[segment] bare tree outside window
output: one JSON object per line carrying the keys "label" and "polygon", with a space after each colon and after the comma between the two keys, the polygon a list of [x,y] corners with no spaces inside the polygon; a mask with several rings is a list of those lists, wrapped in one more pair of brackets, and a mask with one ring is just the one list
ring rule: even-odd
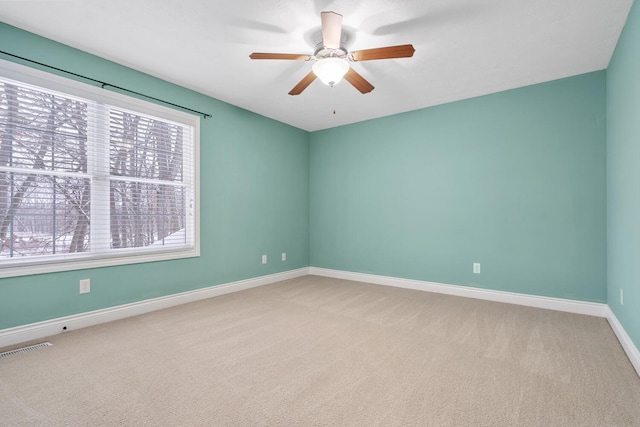
{"label": "bare tree outside window", "polygon": [[7,83],[0,83],[0,243],[0,257],[14,257],[86,251],[89,243],[90,199],[88,179],[74,175],[87,173],[87,104],[75,100]]}
{"label": "bare tree outside window", "polygon": [[112,180],[110,189],[111,235],[112,248],[138,247],[165,243],[165,238],[185,228],[186,196],[183,186],[164,185],[163,183],[182,183],[183,161],[183,130],[180,126],[117,110],[112,110],[110,124],[110,174],[115,177],[127,177],[127,180]]}
{"label": "bare tree outside window", "polygon": [[[150,248],[187,245],[188,203],[192,203],[188,185],[184,183],[185,151],[185,126],[164,120],[111,107],[100,106],[107,112],[101,119],[92,119],[92,101],[85,101],[0,79],[0,259],[89,252],[94,251],[92,240],[110,243],[101,250],[118,250],[128,248]],[[108,207],[108,214],[102,215],[101,227],[95,228],[96,212],[92,212],[92,206]],[[104,190],[94,194],[104,194],[104,203],[91,202],[97,185],[104,185]],[[100,137],[95,139],[95,120],[109,124],[99,131]],[[102,144],[104,156],[96,155],[95,144]],[[104,170],[104,175],[96,174],[95,170]]]}

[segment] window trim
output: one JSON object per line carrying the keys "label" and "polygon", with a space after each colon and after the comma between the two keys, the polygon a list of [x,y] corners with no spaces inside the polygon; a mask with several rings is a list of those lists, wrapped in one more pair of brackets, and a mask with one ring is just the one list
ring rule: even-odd
{"label": "window trim", "polygon": [[71,256],[67,254],[65,259],[35,258],[22,264],[0,265],[0,278],[12,277],[131,264],[200,257],[200,116],[176,110],[144,100],[114,92],[44,71],[0,59],[0,75],[5,78],[74,96],[112,105],[121,108],[192,126],[194,130],[194,139],[193,156],[194,160],[193,171],[194,206],[193,211],[194,243],[193,248],[167,249],[145,254],[144,247],[129,251],[117,250],[111,253],[97,255],[89,253],[84,253]]}

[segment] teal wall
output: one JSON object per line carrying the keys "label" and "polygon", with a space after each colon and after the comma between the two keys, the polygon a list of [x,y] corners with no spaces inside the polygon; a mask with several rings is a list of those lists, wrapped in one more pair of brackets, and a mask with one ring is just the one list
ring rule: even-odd
{"label": "teal wall", "polygon": [[[607,72],[607,207],[608,303],[611,308],[633,341],[636,347],[640,347],[640,5],[636,2],[633,6]],[[619,290],[624,289],[624,305],[620,305]]]}
{"label": "teal wall", "polygon": [[[606,93],[606,72],[602,71],[332,129],[312,133],[310,146],[311,260],[312,266],[530,294],[606,303],[606,202],[605,183]],[[473,262],[481,262],[482,274],[472,274]]]}
{"label": "teal wall", "polygon": [[[0,22],[0,49],[21,56],[138,91],[142,93],[213,114],[213,118],[201,121],[201,254],[199,258],[0,279],[0,329],[214,285],[309,266],[308,222],[309,218],[308,181],[309,143],[308,133],[235,107],[4,24]],[[91,278],[91,294],[78,295],[78,280]],[[269,255],[269,264],[261,265],[261,254]],[[280,262],[280,252],[287,252],[287,262]]]}

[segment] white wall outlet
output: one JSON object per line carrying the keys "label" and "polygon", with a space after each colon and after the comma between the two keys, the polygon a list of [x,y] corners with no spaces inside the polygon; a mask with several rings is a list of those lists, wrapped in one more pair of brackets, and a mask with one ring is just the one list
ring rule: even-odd
{"label": "white wall outlet", "polygon": [[284,251],[281,255],[281,259],[283,262],[286,261],[286,254]]}
{"label": "white wall outlet", "polygon": [[473,263],[473,273],[476,274],[480,274],[481,270],[481,264],[479,263]]}
{"label": "white wall outlet", "polygon": [[620,296],[619,294],[620,301],[620,305],[623,305],[624,301],[623,289],[621,288],[620,288],[619,292]]}
{"label": "white wall outlet", "polygon": [[267,264],[267,255],[262,255],[262,264]]}
{"label": "white wall outlet", "polygon": [[90,279],[83,279],[79,281],[79,293],[81,294],[90,293]]}

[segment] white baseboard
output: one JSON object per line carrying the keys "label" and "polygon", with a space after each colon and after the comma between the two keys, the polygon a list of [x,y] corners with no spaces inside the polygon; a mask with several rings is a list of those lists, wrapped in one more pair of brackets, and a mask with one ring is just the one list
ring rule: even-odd
{"label": "white baseboard", "polygon": [[235,292],[307,275],[309,274],[309,268],[304,268],[238,281],[151,299],[64,317],[49,320],[11,328],[0,330],[0,348],[46,337],[61,333],[64,327],[69,331],[138,315],[174,306]]}
{"label": "white baseboard", "polygon": [[611,327],[618,339],[620,343],[639,376],[640,376],[640,352],[626,332],[611,309],[608,306],[606,312],[606,317]]}
{"label": "white baseboard", "polygon": [[605,304],[523,294],[463,286],[453,285],[376,275],[335,270],[313,267],[309,267],[309,274],[375,284],[432,292],[493,301],[567,312],[602,317],[606,317],[606,311],[609,307]]}

